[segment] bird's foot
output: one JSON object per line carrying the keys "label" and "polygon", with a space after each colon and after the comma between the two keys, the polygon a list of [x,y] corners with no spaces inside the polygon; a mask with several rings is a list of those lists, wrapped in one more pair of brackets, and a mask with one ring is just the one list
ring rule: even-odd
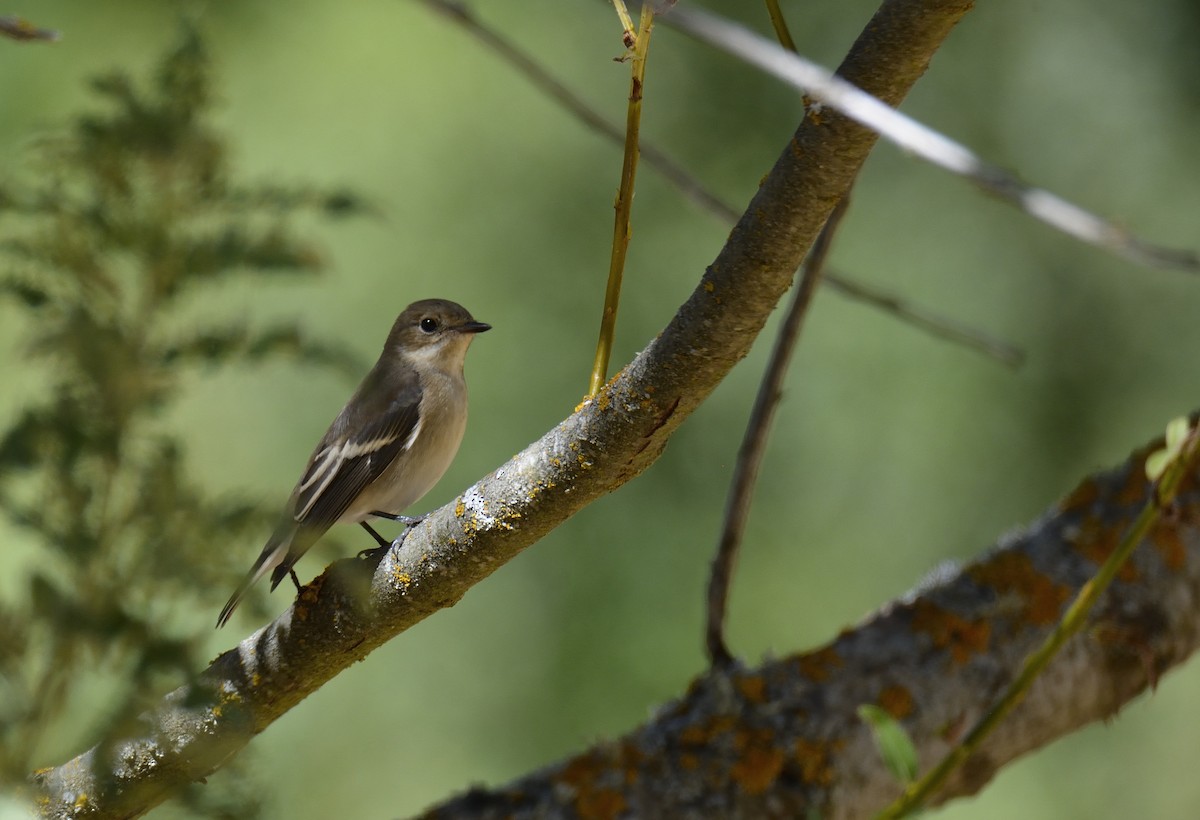
{"label": "bird's foot", "polygon": [[395,515],[379,512],[371,512],[372,515],[404,523],[406,527],[395,541],[388,542],[364,521],[359,523],[375,538],[380,546],[363,550],[358,553],[358,557],[362,559],[372,558],[380,561],[389,549],[396,547],[400,547],[414,527],[424,521],[427,516],[413,517]]}

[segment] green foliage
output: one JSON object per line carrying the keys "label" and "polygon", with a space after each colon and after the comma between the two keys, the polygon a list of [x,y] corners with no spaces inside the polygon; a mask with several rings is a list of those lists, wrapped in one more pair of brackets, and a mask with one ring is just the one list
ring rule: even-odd
{"label": "green foliage", "polygon": [[1190,420],[1186,417],[1178,417],[1171,420],[1166,428],[1163,448],[1150,454],[1145,461],[1145,470],[1147,477],[1150,481],[1156,481],[1161,477],[1167,466],[1176,460],[1181,454],[1190,429]]}
{"label": "green foliage", "polygon": [[907,785],[915,780],[918,772],[918,762],[915,746],[906,731],[886,710],[871,704],[863,704],[858,709],[858,715],[871,729],[877,746],[883,759],[889,770],[901,785]]}
{"label": "green foliage", "polygon": [[[362,212],[362,204],[343,192],[239,184],[231,178],[225,141],[205,124],[211,94],[207,55],[196,31],[186,30],[145,91],[119,72],[99,79],[91,87],[106,103],[106,112],[81,116],[63,135],[37,145],[33,178],[0,190],[0,293],[30,320],[26,357],[45,375],[46,393],[0,432],[0,510],[11,522],[33,533],[39,550],[27,608],[0,603],[0,781],[19,781],[50,752],[77,751],[137,709],[139,689],[156,694],[202,666],[201,646],[208,633],[178,615],[193,608],[214,612],[244,568],[213,559],[227,544],[258,540],[269,527],[270,513],[235,498],[215,496],[189,478],[184,467],[182,435],[165,428],[160,417],[178,395],[184,368],[282,360],[352,371],[362,366],[342,349],[310,340],[297,327],[189,326],[180,313],[191,293],[237,278],[285,277],[294,280],[319,270],[320,254],[288,226],[298,212],[334,217]],[[100,680],[114,685],[105,726],[72,723],[63,716],[75,697]],[[201,796],[186,804],[214,815],[247,816],[251,803],[205,807]]]}

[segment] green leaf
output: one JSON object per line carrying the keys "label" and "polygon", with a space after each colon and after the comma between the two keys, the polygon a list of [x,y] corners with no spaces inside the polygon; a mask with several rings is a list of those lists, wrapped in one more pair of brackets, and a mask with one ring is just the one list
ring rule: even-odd
{"label": "green leaf", "polygon": [[1180,451],[1190,429],[1190,423],[1187,417],[1182,416],[1172,419],[1167,426],[1165,436],[1167,447],[1177,453]]}
{"label": "green leaf", "polygon": [[904,786],[916,780],[918,768],[916,749],[904,728],[886,710],[871,704],[863,704],[856,710],[859,716],[871,729],[884,762],[897,780]]}
{"label": "green leaf", "polygon": [[1179,457],[1190,430],[1190,421],[1185,415],[1173,419],[1168,423],[1165,434],[1165,446],[1148,456],[1145,463],[1145,471],[1149,481],[1157,481],[1169,465]]}

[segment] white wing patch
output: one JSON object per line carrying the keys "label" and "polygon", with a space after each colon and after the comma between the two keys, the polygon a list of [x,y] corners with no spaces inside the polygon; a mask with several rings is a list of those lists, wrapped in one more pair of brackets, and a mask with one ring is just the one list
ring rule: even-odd
{"label": "white wing patch", "polygon": [[419,417],[417,422],[409,436],[405,442],[402,452],[405,452],[411,449],[416,441],[419,435],[423,425],[423,417]]}
{"label": "white wing patch", "polygon": [[337,460],[341,448],[335,445],[325,448],[314,460],[314,465],[310,472],[308,477],[298,488],[299,493],[303,493],[318,480],[327,477],[330,473],[331,462]]}
{"label": "white wing patch", "polygon": [[311,476],[304,483],[301,488],[302,496],[310,485],[318,484],[309,495],[307,503],[293,514],[296,521],[304,520],[313,506],[326,490],[329,484],[337,474],[341,461],[341,452],[345,447],[335,445],[326,449],[322,454],[319,463],[315,463]]}
{"label": "white wing patch", "polygon": [[[314,466],[308,478],[300,486],[297,493],[301,496],[308,494],[308,502],[293,515],[296,520],[303,520],[315,504],[327,490],[330,483],[338,473],[342,464],[349,460],[376,452],[393,443],[397,439],[395,435],[362,442],[348,440],[340,445],[332,445],[321,452],[314,461]],[[403,445],[404,452],[412,448],[420,432],[422,425],[419,420]],[[309,488],[316,485],[312,492],[308,493]]]}

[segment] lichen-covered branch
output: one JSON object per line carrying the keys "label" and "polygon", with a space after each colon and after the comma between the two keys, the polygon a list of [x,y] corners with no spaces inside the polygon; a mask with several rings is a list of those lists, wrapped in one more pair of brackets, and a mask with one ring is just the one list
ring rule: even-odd
{"label": "lichen-covered branch", "polygon": [[[1052,629],[1078,588],[1092,576],[1146,502],[1151,488],[1144,474],[1144,456],[1162,446],[1161,440],[1142,448],[1122,467],[1088,479],[1025,532],[1005,540],[977,562],[936,579],[822,648],[750,669],[714,670],[694,682],[687,693],[630,734],[494,791],[475,790],[428,811],[427,818],[667,817],[680,818],[819,816],[831,820],[872,817],[900,794],[901,788],[882,761],[869,728],[855,714],[861,704],[876,704],[898,719],[915,742],[923,771],[936,764],[981,716]],[[946,785],[934,802],[977,792],[1007,763],[1090,722],[1106,719],[1195,651],[1200,637],[1200,478],[1193,473],[1167,517],[1162,518],[1103,597],[1086,630],[1070,640],[1020,704]]]}
{"label": "lichen-covered branch", "polygon": [[[806,117],[696,289],[662,333],[592,399],[539,440],[428,519],[376,567],[357,560],[338,561],[304,590],[297,602],[277,620],[216,659],[209,668],[108,741],[66,763],[35,775],[40,808],[46,816],[129,817],[145,812],[184,785],[207,776],[294,705],[355,661],[433,612],[459,600],[469,588],[599,496],[612,491],[654,463],[674,431],[748,351],[836,202],[845,194],[876,140],[871,132],[828,111],[818,118]],[[930,58],[971,3],[964,0],[886,0],[853,48],[843,67],[845,77],[891,104],[898,104],[926,68]]]}

